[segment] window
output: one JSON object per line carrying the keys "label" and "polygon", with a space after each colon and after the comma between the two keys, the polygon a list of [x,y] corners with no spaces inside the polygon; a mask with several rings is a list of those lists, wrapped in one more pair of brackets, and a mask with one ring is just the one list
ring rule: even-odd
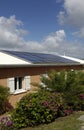
{"label": "window", "polygon": [[28,90],[30,90],[30,76],[24,76],[26,77],[21,77],[9,78],[8,81],[8,86],[10,89],[10,93],[12,94],[16,94],[24,92]]}
{"label": "window", "polygon": [[14,88],[16,90],[22,89],[22,84],[23,78],[22,77],[18,77],[14,79],[14,85],[15,83]]}

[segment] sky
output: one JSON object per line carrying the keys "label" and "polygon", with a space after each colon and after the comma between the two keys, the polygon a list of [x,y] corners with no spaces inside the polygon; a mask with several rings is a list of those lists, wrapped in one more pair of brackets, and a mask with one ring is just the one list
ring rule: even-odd
{"label": "sky", "polygon": [[25,51],[32,52],[51,53],[61,55],[73,56],[74,57],[83,58],[84,60],[84,0],[0,0],[0,50],[5,49],[3,50],[8,50]]}

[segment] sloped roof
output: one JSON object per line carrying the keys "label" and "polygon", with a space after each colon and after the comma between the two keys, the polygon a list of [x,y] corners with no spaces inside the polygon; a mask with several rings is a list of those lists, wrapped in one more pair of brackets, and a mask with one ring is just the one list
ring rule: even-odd
{"label": "sloped roof", "polygon": [[56,55],[51,54],[37,53],[26,52],[14,51],[9,51],[3,50],[2,52],[9,55],[24,61],[27,62],[31,63],[32,64],[76,64],[80,63],[80,62],[73,60],[63,57]]}
{"label": "sloped roof", "polygon": [[82,64],[84,64],[84,60],[77,58],[64,55],[64,56],[61,57],[71,60],[73,60]]}

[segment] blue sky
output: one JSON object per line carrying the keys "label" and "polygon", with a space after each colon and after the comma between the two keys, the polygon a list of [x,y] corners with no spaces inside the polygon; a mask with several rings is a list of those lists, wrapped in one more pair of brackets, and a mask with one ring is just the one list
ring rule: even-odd
{"label": "blue sky", "polygon": [[84,50],[84,23],[83,25],[84,17],[84,1],[82,0],[6,0],[0,0],[0,49],[27,51],[39,52],[50,53],[59,54],[63,55],[64,53],[67,55],[72,56],[79,57],[83,58]]}
{"label": "blue sky", "polygon": [[62,5],[58,3],[57,4],[55,0],[7,0],[7,3],[6,0],[0,0],[2,1],[0,5],[0,16],[4,16],[8,18],[13,15],[17,16],[16,17],[16,19],[18,19],[22,21],[24,25],[24,28],[30,32],[28,39],[35,40],[40,40],[46,35],[47,35],[52,32],[57,30],[59,27],[56,25],[58,24],[56,18],[56,16],[60,10],[61,6]]}

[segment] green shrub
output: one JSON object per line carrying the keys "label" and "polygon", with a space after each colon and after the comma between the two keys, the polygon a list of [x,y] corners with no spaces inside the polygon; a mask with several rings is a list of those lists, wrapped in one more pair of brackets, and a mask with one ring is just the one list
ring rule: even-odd
{"label": "green shrub", "polygon": [[84,112],[84,93],[82,93],[78,95],[79,100],[79,104],[80,110],[83,110]]}
{"label": "green shrub", "polygon": [[[52,71],[49,72],[47,77],[42,76],[41,80],[43,84],[44,86],[45,84],[45,89],[49,89],[49,90],[62,93],[63,97],[63,100],[64,98],[66,104],[70,107],[72,107],[73,110],[80,110],[82,109],[83,111],[84,107],[84,101],[80,100],[78,97],[79,94],[84,93],[84,72],[80,71],[73,71],[75,70],[71,71],[73,70],[66,71],[64,70],[60,72]],[[42,86],[41,87],[42,89]]]}
{"label": "green shrub", "polygon": [[83,93],[84,93],[84,73],[80,71],[70,71],[67,73],[66,88],[64,94],[64,98],[66,102],[68,105],[69,106],[71,106],[73,110],[82,110],[82,107],[81,106],[83,102],[79,97],[80,94]]}
{"label": "green shrub", "polygon": [[8,116],[0,118],[0,130],[11,130],[14,129],[12,130],[17,130],[13,125],[13,123],[10,117]]}
{"label": "green shrub", "polygon": [[0,86],[0,115],[7,111],[7,107],[6,106],[8,105],[6,105],[8,101],[9,91],[10,90],[6,87]]}
{"label": "green shrub", "polygon": [[64,92],[65,90],[66,85],[65,80],[65,74],[66,72],[65,71],[57,72],[55,70],[51,70],[47,75],[49,75],[47,77],[43,76],[41,76],[41,82],[43,83],[41,87],[42,88],[44,88],[43,85],[45,85],[45,90],[46,89],[48,89],[52,91],[59,92]]}
{"label": "green shrub", "polygon": [[30,126],[34,126],[39,124],[48,123],[49,123],[56,119],[58,114],[58,110],[59,108],[62,104],[63,103],[61,95],[56,93],[53,93],[46,91],[45,94],[42,90],[42,92],[35,93],[26,95],[27,96],[23,97],[17,105],[16,109],[13,112],[11,116],[12,116],[12,119],[15,125],[15,127],[20,128]]}
{"label": "green shrub", "polygon": [[73,113],[73,109],[65,104],[63,104],[63,105],[59,107],[58,113],[58,117],[65,116],[69,115]]}

